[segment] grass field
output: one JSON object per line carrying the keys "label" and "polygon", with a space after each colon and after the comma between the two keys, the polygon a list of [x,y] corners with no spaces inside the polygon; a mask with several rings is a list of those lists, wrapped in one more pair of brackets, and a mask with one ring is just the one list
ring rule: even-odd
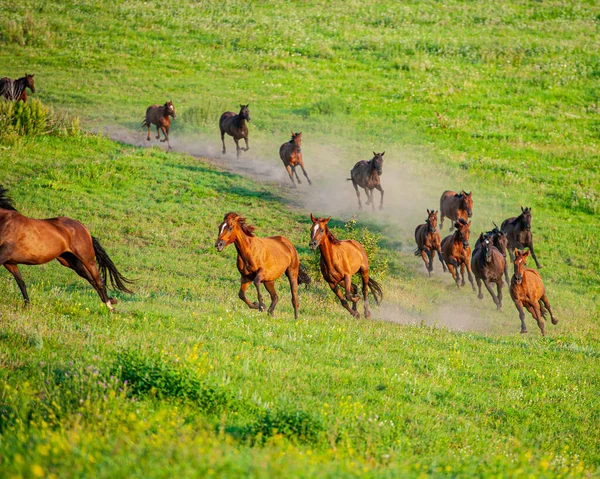
{"label": "grass field", "polygon": [[[65,215],[81,220],[101,242],[125,276],[137,279],[134,296],[118,295],[117,313],[110,314],[85,282],[58,264],[23,269],[33,305],[24,310],[16,284],[6,271],[0,278],[0,477],[209,477],[402,477],[590,477],[600,474],[598,368],[600,351],[598,257],[600,103],[599,8],[594,2],[414,3],[386,5],[370,1],[316,3],[181,2],[168,6],[127,2],[7,2],[0,5],[0,76],[36,73],[36,99],[79,117],[84,128],[104,133],[0,138],[0,184],[10,187],[18,210],[31,217]],[[300,320],[294,321],[285,280],[277,283],[280,301],[275,318],[248,310],[237,298],[238,280],[233,247],[220,254],[214,248],[218,225],[228,210],[247,215],[259,235],[286,234],[297,246],[302,261],[314,269],[316,257],[308,248],[309,213],[332,215],[338,236],[349,235],[343,224],[355,214],[355,194],[345,179],[354,161],[368,158],[372,150],[386,151],[383,181],[387,209],[357,214],[357,233],[380,237],[377,259],[390,265],[375,271],[385,285],[385,300],[370,322],[350,318],[321,281],[301,290]],[[504,311],[497,314],[488,295],[480,302],[469,288],[458,291],[437,263],[434,278],[426,278],[421,260],[412,256],[414,228],[447,188],[475,191],[474,231],[481,231],[518,212],[521,204],[534,207],[534,237],[550,299],[560,321],[544,339],[528,317],[529,336],[518,335],[518,316],[506,291]],[[230,139],[227,157],[204,159],[156,148],[144,149],[124,143],[146,143],[139,123],[147,105],[173,99],[179,114],[172,131],[173,148],[205,157],[221,150],[216,123],[221,111],[251,102],[250,152],[236,161]],[[305,163],[315,185],[291,191],[276,152],[291,130],[303,131]]]}

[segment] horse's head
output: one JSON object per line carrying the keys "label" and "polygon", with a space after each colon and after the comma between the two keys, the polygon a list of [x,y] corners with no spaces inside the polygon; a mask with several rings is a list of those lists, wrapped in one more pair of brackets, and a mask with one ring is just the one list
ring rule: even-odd
{"label": "horse's head", "polygon": [[493,238],[494,246],[505,256],[508,245],[508,239],[507,234],[497,228],[493,229]]}
{"label": "horse's head", "polygon": [[309,247],[314,250],[318,248],[323,238],[328,232],[328,228],[327,224],[331,217],[325,218],[315,218],[311,212],[312,227],[311,228],[311,238],[309,243]]}
{"label": "horse's head", "polygon": [[522,252],[515,248],[514,252],[515,258],[513,262],[514,266],[514,277],[517,284],[521,284],[523,277],[523,273],[526,268],[526,259],[529,254],[529,251]]}
{"label": "horse's head", "polygon": [[295,146],[296,150],[301,153],[302,132],[296,133],[295,134],[292,130],[291,134],[292,134],[291,138],[290,143]]}
{"label": "horse's head", "polygon": [[232,212],[225,214],[223,221],[219,226],[219,233],[215,245],[217,251],[221,252],[227,246],[235,241],[240,230],[249,236],[254,236],[253,233],[254,227],[246,224],[246,219]]}
{"label": "horse's head", "polygon": [[472,211],[473,205],[472,192],[466,193],[463,189],[462,194],[462,208],[465,209],[469,218],[472,217]]}
{"label": "horse's head", "polygon": [[470,228],[471,222],[468,222],[461,218],[454,225],[457,231],[457,233],[462,243],[464,248],[469,248]]}
{"label": "horse's head", "polygon": [[481,233],[479,239],[484,256],[485,262],[489,263],[492,259],[493,251],[493,240],[492,236],[488,233]]}
{"label": "horse's head", "polygon": [[34,78],[34,74],[29,75],[29,74],[26,73],[25,75],[26,83],[27,87],[31,90],[32,93],[35,93]]}
{"label": "horse's head", "polygon": [[372,167],[372,168],[376,170],[379,175],[381,175],[382,174],[383,158],[385,151],[381,153],[377,153],[373,152],[373,157],[371,161]]}
{"label": "horse's head", "polygon": [[239,114],[240,118],[241,118],[247,121],[251,121],[250,115],[248,107],[249,107],[249,104],[243,105],[241,103],[240,107],[240,111]]}
{"label": "horse's head", "polygon": [[176,115],[174,105],[172,101],[167,101],[164,105],[165,108],[168,115],[174,117],[172,118],[176,119]]}
{"label": "horse's head", "polygon": [[522,219],[523,225],[526,231],[530,231],[531,229],[531,221],[532,217],[531,208],[529,207],[521,207],[522,213],[521,215]]}
{"label": "horse's head", "polygon": [[427,209],[428,217],[426,221],[426,222],[428,226],[428,232],[433,233],[437,232],[436,231],[437,227],[438,215],[437,217],[438,211],[436,210],[431,210]]}

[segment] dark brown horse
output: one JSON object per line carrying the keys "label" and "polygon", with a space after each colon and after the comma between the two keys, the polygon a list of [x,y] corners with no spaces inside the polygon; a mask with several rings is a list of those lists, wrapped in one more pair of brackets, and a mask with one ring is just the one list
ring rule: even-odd
{"label": "dark brown horse", "polygon": [[366,205],[371,204],[374,211],[374,204],[373,189],[377,189],[381,194],[380,204],[379,209],[383,209],[383,203],[384,191],[381,186],[380,181],[380,177],[382,173],[383,157],[386,152],[378,153],[373,152],[374,157],[370,160],[361,160],[355,164],[351,171],[351,178],[346,179],[352,182],[355,189],[360,210],[362,207],[358,187],[363,188],[367,197]]}
{"label": "dark brown horse", "polygon": [[531,226],[532,217],[531,208],[527,207],[521,207],[522,213],[517,217],[512,217],[507,219],[502,223],[501,228],[507,235],[508,243],[508,249],[511,256],[511,261],[514,261],[514,257],[512,253],[513,249],[523,250],[526,246],[528,248],[535,262],[538,269],[542,268],[538,261],[534,251],[534,248],[532,239]]}
{"label": "dark brown horse", "polygon": [[7,77],[0,79],[0,94],[10,101],[22,101],[27,102],[27,94],[26,89],[29,88],[33,94],[35,92],[34,79],[34,75],[25,74],[25,76],[14,80]]}
{"label": "dark brown horse", "polygon": [[[475,291],[475,286],[471,269],[470,256],[471,258],[471,248],[469,244],[470,232],[470,227],[471,223],[461,218],[455,224],[456,231],[451,235],[444,238],[441,245],[443,259],[446,264],[456,283],[457,287],[465,286],[465,268],[467,269],[468,277],[474,291]],[[460,277],[462,275],[462,283]]]}
{"label": "dark brown horse", "polygon": [[[490,237],[494,247],[498,249],[503,256],[505,260],[505,264],[504,275],[507,286],[510,282],[508,276],[508,263],[506,259],[508,247],[508,240],[506,235],[494,222],[494,229],[484,233]],[[480,239],[479,237],[473,249],[474,252],[479,246],[480,244]]]}
{"label": "dark brown horse", "polygon": [[302,133],[294,133],[292,130],[292,136],[290,141],[281,145],[279,153],[282,160],[294,187],[296,187],[293,176],[294,173],[299,185],[301,182],[297,174],[296,169],[297,165],[301,167],[304,175],[310,186],[311,182],[304,168],[301,147]]}
{"label": "dark brown horse", "polygon": [[[172,149],[169,140],[169,134],[171,122],[170,116],[176,119],[175,109],[172,101],[168,101],[163,105],[152,105],[147,108],[145,119],[142,123],[142,126],[147,127],[148,131],[147,140],[151,141],[150,130],[152,125],[156,125],[157,134],[156,139],[158,139],[162,142],[167,142],[169,148]],[[162,130],[165,139],[160,139],[160,131]]]}
{"label": "dark brown horse", "polygon": [[[263,283],[271,298],[271,304],[267,312],[272,315],[278,302],[278,297],[273,282],[285,273],[288,278],[291,290],[295,318],[298,318],[298,284],[310,284],[310,278],[300,263],[296,249],[288,239],[282,236],[259,238],[254,235],[254,227],[247,224],[245,218],[231,212],[226,214],[223,221],[219,227],[219,233],[215,245],[217,251],[221,252],[229,244],[234,243],[238,254],[237,259],[237,267],[241,275],[241,283],[238,297],[252,309],[258,309],[264,311],[265,307],[259,285]],[[250,284],[255,284],[259,301],[251,303],[246,297],[245,293]]]}
{"label": "dark brown horse", "polygon": [[[483,282],[498,310],[501,310],[502,304],[502,292],[503,282],[502,278],[506,265],[506,261],[504,256],[499,249],[494,246],[492,236],[487,233],[482,233],[479,238],[471,258],[471,267],[478,285],[478,298],[483,299],[481,284]],[[497,287],[497,297],[493,291],[491,283],[495,283]]]}
{"label": "dark brown horse", "polygon": [[524,319],[524,308],[528,310],[537,322],[543,336],[545,335],[545,325],[542,317],[546,317],[546,312],[550,313],[552,323],[556,325],[559,321],[553,314],[545,289],[541,276],[537,271],[526,267],[526,259],[530,251],[522,252],[515,248],[514,252],[515,258],[514,263],[514,274],[511,280],[510,289],[511,296],[519,313],[521,324],[521,333],[527,333],[527,330]]}
{"label": "dark brown horse", "polygon": [[[238,158],[241,151],[249,151],[248,136],[248,128],[245,121],[251,121],[248,108],[249,104],[246,105],[240,105],[240,111],[237,115],[230,111],[223,113],[219,120],[219,124],[223,146],[222,154],[226,154],[226,149],[224,139],[225,133],[233,137],[236,147],[236,154]],[[244,138],[246,146],[245,148],[240,148],[238,141]]]}
{"label": "dark brown horse", "polygon": [[472,217],[473,200],[472,196],[472,192],[466,193],[464,190],[460,193],[450,190],[446,190],[442,195],[440,199],[440,207],[441,217],[440,230],[443,229],[444,220],[446,216],[453,221],[449,230],[451,233],[453,224],[460,219],[467,221]]}
{"label": "dark brown horse", "polygon": [[430,277],[433,270],[433,262],[436,250],[444,272],[446,271],[446,266],[443,260],[441,250],[441,237],[437,227],[437,211],[427,209],[428,217],[425,223],[416,227],[415,232],[415,239],[417,246],[415,253],[414,251],[415,256],[422,256],[426,268]]}
{"label": "dark brown horse", "polygon": [[125,285],[131,282],[122,276],[96,238],[92,237],[86,227],[77,221],[64,217],[39,220],[26,217],[16,211],[6,189],[0,186],[0,262],[14,277],[20,289],[26,305],[29,301],[25,283],[18,268],[18,264],[33,265],[44,264],[56,259],[63,265],[72,269],[91,284],[111,311],[116,300],[108,296],[105,285],[108,273],[113,287],[127,293],[132,293]]}
{"label": "dark brown horse", "polygon": [[[364,305],[364,314],[366,319],[370,318],[371,314],[369,309],[368,294],[370,288],[375,300],[378,305],[383,297],[381,286],[376,281],[369,277],[369,265],[366,253],[361,244],[354,240],[338,240],[330,231],[327,224],[331,218],[316,218],[311,214],[311,239],[309,245],[312,250],[320,248],[320,267],[323,277],[342,304],[354,317],[359,318],[360,314],[357,310],[357,304],[360,299],[357,286],[352,283],[352,276],[358,272],[362,278],[362,289]],[[345,290],[345,298],[340,289],[341,285]],[[353,303],[351,308],[348,302]]]}

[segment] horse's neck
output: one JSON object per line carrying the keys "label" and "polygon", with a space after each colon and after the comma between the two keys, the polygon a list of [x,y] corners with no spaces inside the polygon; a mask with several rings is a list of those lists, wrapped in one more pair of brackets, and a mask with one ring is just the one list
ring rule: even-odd
{"label": "horse's neck", "polygon": [[247,235],[242,231],[240,230],[237,235],[234,244],[239,255],[245,260],[249,260],[251,256],[250,251],[253,238]]}
{"label": "horse's neck", "polygon": [[319,246],[321,255],[324,259],[328,269],[330,271],[334,270],[333,263],[333,250],[334,246],[330,240],[328,236],[327,232],[326,232]]}
{"label": "horse's neck", "polygon": [[239,114],[234,117],[234,122],[236,127],[238,128],[242,128],[244,124],[245,120],[240,114]]}

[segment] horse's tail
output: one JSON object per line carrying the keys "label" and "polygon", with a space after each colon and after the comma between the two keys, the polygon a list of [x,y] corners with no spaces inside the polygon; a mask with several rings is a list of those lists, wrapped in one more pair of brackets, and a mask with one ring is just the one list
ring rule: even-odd
{"label": "horse's tail", "polygon": [[309,285],[312,281],[305,266],[301,263],[299,264],[298,283],[299,284],[304,284]]}
{"label": "horse's tail", "polygon": [[382,293],[381,285],[376,281],[370,277],[368,283],[368,285],[372,293],[376,303],[378,305],[380,304],[383,297],[383,291]]}
{"label": "horse's tail", "polygon": [[147,119],[145,116],[141,124],[142,127],[148,127],[149,125],[147,121]]}
{"label": "horse's tail", "polygon": [[349,181],[352,181],[352,178],[348,178],[345,180]]}
{"label": "horse's tail", "polygon": [[114,288],[126,293],[132,294],[132,291],[127,288],[126,284],[131,284],[134,282],[127,279],[119,272],[111,259],[95,237],[92,236],[92,241],[97,263],[99,268],[102,279],[105,285],[107,284],[107,276],[109,276],[111,284]]}

